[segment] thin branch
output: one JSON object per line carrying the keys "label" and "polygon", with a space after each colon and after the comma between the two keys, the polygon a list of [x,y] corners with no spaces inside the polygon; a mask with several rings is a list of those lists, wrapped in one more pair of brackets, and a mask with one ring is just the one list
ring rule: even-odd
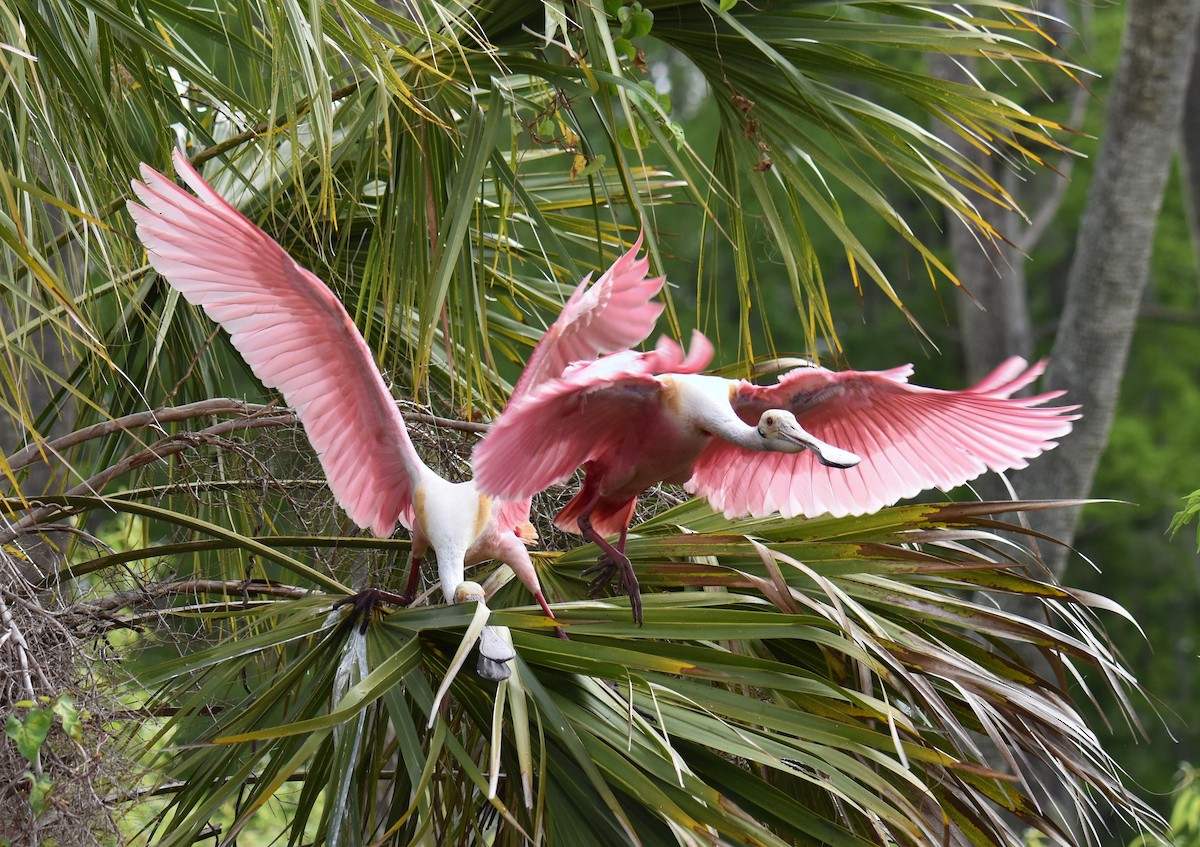
{"label": "thin branch", "polygon": [[[252,417],[274,412],[277,417],[272,418],[275,425],[293,424],[298,420],[293,412],[283,407],[272,404],[256,404],[229,398],[216,398],[178,406],[161,407],[155,410],[135,413],[90,426],[49,441],[40,441],[11,454],[6,460],[11,471],[20,470],[40,460],[49,463],[51,457],[46,453],[57,454],[81,443],[118,432],[130,432],[150,426],[224,414],[238,414]],[[465,432],[481,434],[488,432],[489,424],[454,419],[421,413],[401,411],[406,420]]]}
{"label": "thin branch", "polygon": [[147,602],[166,596],[182,594],[219,594],[227,596],[240,596],[257,595],[278,597],[290,599],[301,599],[315,594],[312,590],[289,585],[258,580],[251,581],[237,580],[192,579],[160,584],[150,587],[118,592],[80,604],[69,611],[80,613],[109,612],[135,604]]}
{"label": "thin branch", "polygon": [[1156,303],[1143,303],[1138,314],[1138,319],[1178,325],[1191,326],[1200,325],[1200,311],[1187,311],[1169,308]]}
{"label": "thin branch", "polygon": [[268,407],[226,398],[217,398],[173,407],[164,407],[154,410],[131,414],[87,427],[49,441],[40,441],[11,454],[6,460],[11,471],[17,471],[40,460],[49,463],[51,457],[47,453],[58,454],[67,449],[81,443],[117,432],[127,432],[153,425],[221,414],[259,414]]}
{"label": "thin branch", "polygon": [[406,412],[402,411],[405,420],[471,433],[486,434],[490,428],[490,424],[441,417],[423,413]]}
{"label": "thin branch", "polygon": [[0,596],[0,621],[7,630],[0,638],[0,645],[11,640],[20,668],[20,673],[25,691],[30,700],[36,701],[37,692],[33,685],[31,670],[36,673],[43,688],[47,692],[53,691],[53,687],[46,678],[40,666],[34,661],[31,666],[30,659],[32,652],[20,629],[16,624],[9,609],[2,596]]}
{"label": "thin branch", "polygon": [[[65,493],[67,497],[85,495],[100,496],[100,492],[114,479],[142,467],[200,445],[218,442],[220,437],[236,431],[248,429],[282,425],[295,419],[291,416],[245,418],[221,422],[196,433],[188,432],[167,437],[143,450],[124,459],[79,484]],[[8,543],[55,515],[69,513],[70,509],[61,505],[42,505],[35,508],[0,533],[0,543]]]}
{"label": "thin branch", "polygon": [[[170,420],[183,420],[225,412],[248,416],[221,422],[198,432],[183,432],[166,437],[85,480],[66,492],[66,496],[98,495],[112,480],[142,467],[197,446],[215,443],[230,433],[248,429],[296,424],[296,415],[273,405],[248,404],[239,401],[222,398],[131,415],[95,425],[57,439],[24,448],[9,459],[10,467],[25,467],[38,459],[47,460],[47,452],[57,454],[60,446],[71,446],[108,434],[146,427]],[[59,505],[36,505],[36,499],[30,501],[32,510],[0,533],[0,544],[10,542],[57,515],[70,514],[72,509]],[[408,420],[470,432],[486,432],[489,425],[410,412]]]}
{"label": "thin branch", "polygon": [[246,600],[200,603],[181,606],[174,606],[122,616],[114,615],[107,617],[108,622],[116,626],[131,629],[136,629],[147,621],[162,624],[168,616],[187,614],[243,613],[249,610],[268,607],[275,601],[268,600]]}

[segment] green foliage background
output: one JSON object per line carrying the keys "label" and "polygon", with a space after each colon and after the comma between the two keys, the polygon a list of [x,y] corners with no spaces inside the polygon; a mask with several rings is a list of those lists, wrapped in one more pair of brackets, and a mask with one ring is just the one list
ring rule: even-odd
{"label": "green foliage background", "polygon": [[[1110,501],[1086,507],[1067,579],[1073,585],[1116,598],[1129,609],[1141,628],[1116,620],[1109,626],[1116,644],[1151,696],[1139,707],[1149,738],[1139,739],[1118,715],[1115,704],[1101,695],[1112,715],[1112,734],[1107,744],[1155,806],[1166,812],[1182,765],[1200,759],[1200,663],[1200,557],[1189,531],[1170,538],[1167,527],[1200,476],[1200,270],[1177,162],[1170,181],[1156,233],[1146,313],[1138,325],[1109,446],[1100,465],[1092,495]],[[933,289],[892,249],[892,235],[874,219],[863,219],[855,229],[894,280],[907,305],[937,350],[872,288],[859,295],[842,286],[831,286],[831,305],[849,367],[874,368],[912,360],[921,379],[933,384],[955,385],[962,368],[952,285]],[[1124,20],[1123,3],[1096,6],[1090,28],[1070,58],[1098,74],[1085,80],[1094,98],[1070,145],[1078,154],[1064,201],[1052,225],[1031,253],[1027,269],[1038,347],[1043,354],[1049,349],[1087,191]],[[913,214],[919,233],[935,243],[940,240],[941,216]],[[711,105],[684,123],[690,137],[702,137],[711,125]],[[773,324],[774,341],[781,350],[799,348],[803,339],[788,333],[787,322]],[[840,255],[836,245],[818,237],[815,246],[823,263],[835,267]],[[1028,102],[1042,114],[1065,121],[1066,105]],[[1123,843],[1124,835],[1115,832],[1114,843]],[[777,280],[769,290],[784,290]],[[777,301],[762,311],[775,311]]]}
{"label": "green foliage background", "polygon": [[[342,78],[313,71],[312,62],[338,64],[322,52],[329,45],[309,37],[301,21],[264,7],[273,33],[288,33],[266,51],[271,61],[255,65],[261,32],[235,15],[218,24],[196,9],[165,3],[180,36],[204,32],[205,54],[199,58],[229,101],[246,109],[243,117],[271,121],[277,113],[305,112],[313,133],[295,137],[306,149],[264,146],[262,184],[247,185],[234,168],[221,190],[244,192],[244,209],[280,238],[295,257],[329,280],[363,328],[383,366],[406,392],[431,401],[440,411],[475,413],[497,407],[537,331],[538,323],[552,315],[567,286],[582,274],[605,264],[604,244],[616,243],[617,223],[629,224],[640,216],[653,222],[651,251],[677,285],[665,325],[673,332],[699,326],[715,336],[723,362],[777,350],[821,354],[823,363],[867,368],[916,361],[919,382],[957,386],[957,351],[950,299],[957,296],[944,273],[936,270],[944,214],[929,198],[896,182],[888,167],[847,142],[832,119],[798,145],[830,173],[858,152],[856,173],[865,176],[843,211],[853,229],[839,230],[835,215],[815,226],[804,183],[814,179],[780,143],[760,151],[745,116],[769,110],[783,87],[770,75],[754,76],[754,60],[742,68],[742,89],[715,90],[692,110],[697,77],[677,62],[649,75],[660,91],[671,83],[670,116],[665,101],[638,83],[640,74],[611,82],[626,100],[585,95],[585,75],[579,69],[537,67],[591,108],[556,110],[549,87],[536,80],[514,83],[512,128],[527,155],[524,177],[540,189],[534,198],[508,196],[493,215],[492,206],[465,223],[456,212],[480,199],[496,199],[454,165],[464,152],[469,160],[502,171],[483,141],[497,102],[477,110],[456,84],[484,72],[491,58],[471,54],[467,29],[460,33],[467,69],[446,59],[449,70],[421,68],[421,82],[437,95],[424,101],[388,75],[394,44],[357,52],[354,59],[377,73],[377,91],[343,116],[328,112]],[[1137,505],[1099,505],[1090,509],[1078,548],[1101,564],[1102,574],[1075,563],[1069,581],[1114,597],[1130,608],[1146,628],[1152,653],[1137,634],[1114,624],[1118,643],[1154,696],[1161,698],[1171,730],[1182,740],[1174,746],[1153,718],[1147,720],[1152,742],[1119,751],[1129,770],[1148,790],[1166,792],[1197,738],[1189,723],[1195,649],[1190,628],[1179,625],[1197,605],[1194,550],[1165,542],[1163,532],[1178,498],[1200,480],[1193,445],[1198,444],[1200,348],[1193,325],[1148,324],[1137,338],[1123,408],[1096,495],[1135,501]],[[951,624],[928,626],[970,655],[968,639],[958,642],[974,616],[984,614],[960,599],[971,586],[1042,596],[1045,586],[1002,580],[992,584],[968,567],[959,579],[939,575],[940,560],[908,571],[899,526],[935,530],[936,519],[918,509],[891,512],[878,523],[727,525],[686,506],[647,528],[639,554],[653,585],[705,584],[723,589],[704,596],[707,621],[729,621],[752,654],[743,657],[743,670],[768,659],[826,673],[822,626],[812,642],[794,646],[780,631],[788,621],[765,608],[726,608],[743,604],[728,575],[680,573],[668,561],[673,554],[698,555],[686,539],[674,536],[676,520],[685,527],[732,534],[763,531],[784,548],[825,551],[838,587],[869,600],[869,619],[896,637],[920,638],[903,604],[932,586],[947,594],[954,613]],[[93,251],[89,268],[123,270],[80,296],[80,322],[72,323],[65,297],[55,301],[64,266],[51,262],[29,310],[18,309],[18,319],[44,320],[89,350],[89,331],[103,339],[105,352],[121,363],[122,378],[113,379],[110,360],[87,356],[70,378],[52,386],[85,405],[85,420],[142,407],[149,398],[178,402],[232,392],[258,398],[260,390],[221,336],[143,272],[138,246],[119,237],[90,240],[88,235],[71,242],[77,250]],[[97,47],[113,29],[138,31],[124,16],[142,14],[125,3],[60,4],[63,54],[46,31],[42,69],[79,67],[77,98],[63,109],[63,125],[35,127],[19,125],[19,119],[5,125],[22,142],[79,147],[72,155],[103,163],[92,181],[76,186],[69,163],[48,176],[61,189],[60,212],[107,207],[114,229],[127,235],[128,225],[115,210],[138,160],[162,162],[174,139],[165,127],[182,124],[196,154],[232,131],[210,112],[164,106],[148,92],[171,87],[151,70],[169,52],[169,38],[146,35],[118,57]],[[196,512],[214,525],[236,533],[235,548],[218,555],[172,546],[178,539],[160,527],[153,538],[178,574],[205,573],[217,560],[224,573],[279,578],[305,573],[276,548],[254,548],[248,538],[299,527],[313,536],[277,546],[306,550],[295,557],[355,580],[387,570],[391,557],[404,552],[405,542],[377,542],[370,557],[346,542],[331,554],[319,546],[316,536],[345,533],[344,517],[305,489],[287,503],[264,507],[253,489],[193,502],[190,492],[163,499],[181,513]],[[669,768],[650,777],[613,751],[620,741],[610,737],[622,717],[601,688],[565,680],[566,671],[586,669],[598,678],[620,678],[617,669],[636,660],[653,665],[651,648],[615,613],[584,624],[579,643],[595,647],[595,655],[574,655],[536,631],[536,623],[514,611],[506,619],[524,631],[519,645],[537,672],[558,686],[541,704],[587,704],[575,718],[618,789],[638,797],[652,788],[725,833],[743,825],[697,786],[692,798],[675,791]],[[243,626],[264,646],[264,655],[299,661],[289,645],[272,641],[272,615],[289,616],[319,645],[312,650],[318,688],[329,696],[298,704],[273,701],[310,717],[342,693],[329,680],[341,650],[354,639],[346,626],[333,635],[317,627],[308,600],[259,612],[206,608],[197,620],[179,612],[178,633],[197,636],[240,631]],[[416,643],[405,626],[435,619],[404,672],[433,680],[445,671],[455,645],[442,631],[465,625],[462,609],[398,615],[373,631],[372,654],[381,663]],[[1177,186],[1163,216],[1155,265],[1155,289],[1163,305],[1193,315],[1197,309],[1194,250],[1182,225]],[[1040,319],[1050,328],[1088,175],[1085,159],[1074,174],[1074,186],[1060,217],[1033,257],[1031,283]],[[731,773],[700,750],[695,760],[740,789],[746,800],[776,783],[761,774],[780,770],[799,832],[823,831],[824,796],[814,800],[782,753],[757,771]],[[835,774],[838,788],[902,832],[913,816],[901,789],[906,778],[891,772],[863,778],[850,763]],[[656,33],[686,50],[698,27],[710,26],[718,4],[661,4]],[[545,26],[544,15],[525,15],[513,4],[484,4],[478,11],[499,44],[536,44],[529,32]],[[225,656],[224,668],[209,682],[232,705],[253,686],[259,695],[270,684],[270,674],[245,657]],[[241,455],[206,452],[178,478],[217,485],[253,472],[253,461]],[[149,640],[138,671],[155,684],[179,683],[186,695],[186,674],[198,671],[175,663],[173,643]],[[456,692],[464,704],[449,730],[480,746],[488,694],[460,679]],[[581,594],[577,572],[591,555],[585,548],[544,562],[551,595],[563,598]],[[1118,6],[1097,9],[1095,45],[1079,61],[1105,73],[1107,57],[1114,56],[1121,12]],[[880,728],[890,710],[874,704],[850,719],[858,755],[869,755],[892,745]],[[434,184],[436,209],[393,203],[386,192],[362,197],[354,191],[375,176],[406,187]],[[879,96],[879,105],[904,110],[914,120],[925,119],[901,92],[877,86],[870,67],[840,80],[853,95]],[[410,701],[396,694],[371,712],[371,732],[382,733],[383,716],[423,721],[430,694],[417,683]],[[40,259],[15,214],[4,230],[12,279],[23,279]],[[689,191],[673,183],[663,169],[699,171],[712,166],[737,196]],[[771,574],[744,542],[708,541],[721,547],[722,562],[759,578],[756,592]],[[285,480],[312,480],[318,475],[302,460],[256,442],[271,457],[271,474]],[[885,641],[861,633],[839,635],[838,651],[889,656]],[[553,766],[573,771],[566,783],[580,796],[610,784],[584,772],[583,757]],[[564,184],[563,175],[576,162],[566,134],[601,140],[584,151],[593,169]],[[205,801],[203,779],[179,794],[180,816],[196,824]],[[428,754],[434,763],[472,775],[475,759],[448,746]],[[671,618],[665,598],[660,636],[685,642],[697,618]],[[54,415],[38,419],[8,382],[10,415],[40,430]],[[879,52],[913,74],[923,66],[921,51],[881,46]],[[221,771],[220,748],[163,766]],[[941,760],[927,748],[915,769],[943,792]],[[647,132],[656,152],[642,161],[619,142],[624,128],[629,141]],[[737,219],[728,232],[719,233],[699,209],[709,203]],[[182,718],[170,731],[191,738],[211,739],[225,725],[200,728]],[[462,225],[473,256],[447,252],[445,234]],[[5,161],[9,195],[29,184],[20,161]],[[762,84],[758,102],[745,113],[733,100],[752,81]],[[589,22],[586,46],[599,53],[606,43],[607,24]],[[874,587],[875,567],[895,579],[895,596],[879,599]],[[437,118],[446,134],[413,132],[412,114]],[[787,675],[764,675],[762,686],[788,702]],[[865,797],[859,779],[889,793],[893,804],[875,809],[869,791]],[[987,79],[1003,96],[1018,96],[1026,87],[1010,85],[999,72]],[[902,9],[898,4],[829,4],[864,13]],[[970,217],[970,207],[941,184],[932,192]],[[1008,803],[1007,793],[970,776],[952,775],[986,795],[991,790]],[[884,546],[873,550],[880,560],[844,549],[842,539]],[[255,736],[256,743],[290,744],[266,739],[275,729],[256,725],[234,727]],[[479,782],[462,778],[463,804],[479,799]],[[706,64],[710,79],[720,79],[720,68],[701,49],[692,58]],[[491,234],[520,235],[528,244],[501,248]],[[354,761],[344,737],[331,743],[339,762]],[[497,606],[523,602],[514,585],[498,594]],[[129,75],[118,98],[109,97],[110,74]],[[646,813],[644,828],[666,842],[662,822]],[[656,748],[646,767],[667,767],[669,749]],[[678,718],[699,720],[702,710],[674,702]],[[839,830],[829,840],[842,844],[860,844],[860,834]],[[927,339],[895,308],[899,298],[928,334]],[[134,574],[137,579],[163,576],[155,559]],[[905,244],[893,211],[912,225],[914,237]],[[592,797],[596,826],[616,826]],[[1110,709],[1116,739],[1127,737],[1119,710]],[[1083,135],[1071,139],[1072,147],[1089,154],[1094,141]],[[296,96],[306,83],[321,95],[312,104]],[[462,345],[451,363],[444,327]],[[443,467],[461,471],[461,457],[448,450]],[[690,148],[675,143],[673,121],[678,119]],[[767,151],[776,161],[762,172],[752,166]],[[150,487],[176,481],[147,475],[136,480]],[[668,53],[651,47],[650,68],[667,59]],[[1085,131],[1097,132],[1100,108],[1093,108]],[[819,605],[823,593],[792,573]],[[854,691],[854,673],[837,680],[844,693]],[[90,133],[99,114],[111,137]],[[337,33],[348,52],[362,47],[356,40]],[[246,153],[242,174],[262,171]],[[102,554],[89,564],[97,571],[113,563]],[[22,361],[28,350],[6,350],[8,361]],[[636,131],[617,126],[633,110]],[[686,7],[679,22],[667,23],[675,6]],[[506,785],[506,800],[516,809],[516,788]],[[1105,101],[1103,80],[1094,83],[1098,103]],[[550,746],[569,742],[569,732],[550,739]],[[327,809],[309,804],[308,813],[321,818]],[[822,7],[813,12],[814,26],[826,20]],[[691,743],[685,732],[664,743]],[[445,324],[428,318],[445,307]],[[334,591],[338,587],[328,576],[317,582]],[[613,212],[626,201],[637,213]],[[568,807],[578,796],[551,798]],[[429,243],[435,229],[442,236],[440,246]],[[429,161],[439,178],[427,183]],[[400,257],[397,245],[417,245]],[[387,134],[388,144],[379,144],[376,132]],[[41,5],[22,3],[23,14]],[[851,268],[858,272],[858,288],[851,281]]]}

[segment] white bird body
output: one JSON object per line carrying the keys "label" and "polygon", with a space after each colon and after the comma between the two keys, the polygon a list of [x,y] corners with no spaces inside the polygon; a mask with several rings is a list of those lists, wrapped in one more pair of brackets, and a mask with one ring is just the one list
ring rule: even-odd
{"label": "white bird body", "polygon": [[445,596],[452,597],[458,585],[464,581],[464,567],[495,559],[505,561],[517,571],[524,571],[522,559],[532,573],[533,566],[525,546],[537,539],[530,524],[524,533],[499,526],[501,513],[494,498],[479,492],[473,481],[451,482],[425,467],[426,472],[414,487],[412,533],[413,553],[421,557],[431,547],[437,559],[439,578]]}
{"label": "white bird body", "polygon": [[[660,482],[683,484],[691,480],[695,459],[715,437],[749,450],[794,453],[815,448],[816,438],[804,443],[779,437],[767,437],[755,427],[744,422],[734,412],[731,401],[738,384],[731,380],[708,374],[657,374],[653,378],[663,413],[656,417],[653,432],[654,449],[646,452],[636,465],[612,468],[603,476],[599,490],[604,499],[625,500],[635,498],[650,485]],[[821,442],[828,463],[844,467],[857,464],[858,456]],[[640,440],[646,437],[646,431],[630,431]],[[835,455],[838,461],[828,461]]]}

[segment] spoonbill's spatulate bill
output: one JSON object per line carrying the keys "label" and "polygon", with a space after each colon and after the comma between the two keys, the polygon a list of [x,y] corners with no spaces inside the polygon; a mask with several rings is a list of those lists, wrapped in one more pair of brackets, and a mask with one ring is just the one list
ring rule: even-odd
{"label": "spoonbill's spatulate bill", "polygon": [[[413,557],[406,595],[395,599],[411,602],[421,557],[433,547],[443,594],[449,603],[464,580],[464,566],[494,558],[508,563],[552,618],[526,547],[535,540],[528,495],[506,501],[482,495],[471,481],[451,484],[425,465],[413,447],[401,415],[362,336],[335,295],[321,280],[291,259],[279,244],[223,200],[176,150],[173,164],[195,196],[144,164],[133,189],[141,203],[128,203],[153,268],[227,331],[232,342],[265,386],[278,388],[300,418],[336,499],[355,523],[382,537],[390,536],[398,520],[411,530]],[[624,349],[642,341],[651,331],[663,306],[652,301],[664,280],[646,277],[648,262],[636,258],[639,242],[592,286],[584,279],[532,355],[514,398],[561,374],[568,362]],[[492,678],[506,678],[513,651],[491,632],[481,640],[480,672]]]}
{"label": "spoonbill's spatulate bill", "polygon": [[[581,465],[586,472],[581,489],[555,518],[559,528],[584,535],[601,547],[608,578],[618,568],[630,593],[635,618],[642,618],[636,578],[624,552],[625,537],[639,493],[660,482],[681,483],[729,516],[855,515],[869,513],[930,488],[951,489],[987,471],[1020,468],[1071,430],[1075,406],[1045,406],[1063,391],[1019,398],[1011,396],[1041,375],[1045,362],[1030,367],[1020,358],[1009,359],[976,386],[957,392],[909,385],[910,365],[881,372],[834,371],[802,366],[783,375],[777,384],[765,386],[700,374],[712,358],[712,344],[697,332],[689,353],[665,338],[652,353],[621,352],[573,367],[509,405],[474,452],[475,479],[481,490],[502,497],[521,497],[568,478]],[[615,546],[603,536],[620,534]]]}

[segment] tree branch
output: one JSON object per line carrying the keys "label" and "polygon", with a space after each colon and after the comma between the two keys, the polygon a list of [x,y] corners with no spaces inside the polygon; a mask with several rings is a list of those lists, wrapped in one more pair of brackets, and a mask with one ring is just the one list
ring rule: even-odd
{"label": "tree branch", "polygon": [[284,584],[258,580],[248,581],[238,580],[191,579],[113,593],[94,600],[79,604],[69,611],[80,613],[111,612],[134,604],[152,601],[165,596],[184,594],[220,594],[224,596],[242,596],[253,595],[300,599],[315,594],[312,590]]}
{"label": "tree branch", "polygon": [[[167,437],[136,453],[121,460],[66,492],[66,496],[98,495],[114,479],[134,470],[201,444],[212,443],[220,437],[239,430],[282,425],[295,419],[291,416],[275,416],[271,417],[253,417],[221,422],[196,433],[187,432]],[[8,543],[35,526],[56,515],[68,512],[70,508],[59,505],[44,505],[35,508],[0,533],[0,543]]]}
{"label": "tree branch", "polygon": [[7,457],[6,461],[11,471],[17,471],[40,460],[49,463],[51,457],[47,453],[55,454],[55,458],[64,450],[90,440],[117,432],[126,432],[168,422],[175,422],[220,414],[260,414],[269,407],[226,398],[218,398],[172,407],[166,407],[128,415],[90,426],[49,441],[38,441]]}
{"label": "tree branch", "polygon": [[[6,460],[10,470],[15,472],[40,460],[49,463],[51,457],[47,453],[55,454],[55,459],[64,450],[93,439],[119,432],[129,432],[150,426],[224,414],[238,414],[250,417],[258,417],[274,411],[273,425],[286,425],[298,422],[295,414],[286,408],[272,404],[255,404],[228,398],[215,398],[208,400],[132,414],[90,426],[49,441],[40,441],[10,455]],[[428,414],[401,411],[408,421],[473,433],[482,434],[488,431],[490,424],[447,418]]]}
{"label": "tree branch", "polygon": [[[225,435],[241,430],[295,424],[298,420],[294,413],[273,405],[250,404],[225,398],[220,398],[130,415],[94,425],[54,440],[29,446],[9,457],[10,469],[25,467],[39,459],[48,461],[47,452],[57,455],[60,450],[115,432],[125,432],[169,421],[185,420],[223,413],[237,413],[245,416],[218,423],[198,432],[184,432],[168,436],[96,474],[64,493],[68,496],[97,495],[115,478],[193,447],[213,443]],[[70,512],[70,508],[59,505],[44,505],[35,508],[0,532],[0,543],[8,543],[52,517]],[[486,432],[489,425],[409,412],[407,420],[475,433]]]}

